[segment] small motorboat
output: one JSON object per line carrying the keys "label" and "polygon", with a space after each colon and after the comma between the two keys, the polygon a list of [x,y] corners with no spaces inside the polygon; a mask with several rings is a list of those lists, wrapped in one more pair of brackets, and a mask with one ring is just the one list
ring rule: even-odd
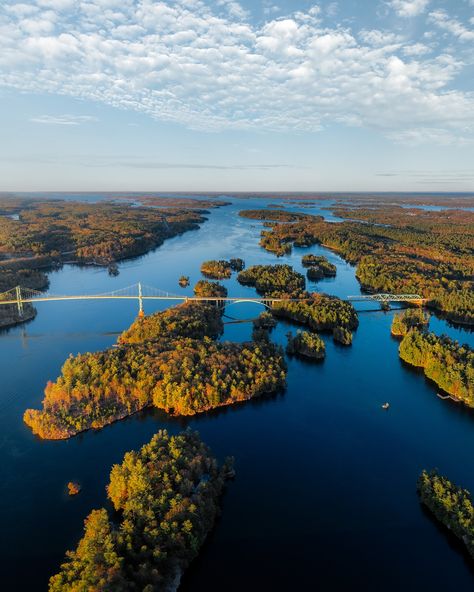
{"label": "small motorboat", "polygon": [[382,404],[382,409],[387,410],[388,410],[390,406],[388,402],[384,402],[386,403]]}

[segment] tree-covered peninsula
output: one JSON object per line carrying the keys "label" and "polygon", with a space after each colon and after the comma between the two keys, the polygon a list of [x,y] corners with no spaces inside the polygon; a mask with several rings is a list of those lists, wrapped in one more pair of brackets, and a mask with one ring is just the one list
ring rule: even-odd
{"label": "tree-covered peninsula", "polygon": [[446,336],[439,337],[433,333],[426,333],[413,329],[406,334],[400,344],[399,349],[400,358],[411,365],[422,368],[426,376],[454,398],[461,401],[470,407],[474,407],[474,351],[467,345],[460,345]]}
{"label": "tree-covered peninsula", "polygon": [[219,511],[219,501],[226,479],[232,474],[231,461],[227,461],[220,467],[208,448],[201,441],[198,434],[188,430],[173,437],[162,430],[137,452],[127,452],[122,463],[113,466],[106,492],[114,510],[103,508],[92,511],[86,519],[84,534],[74,551],[68,551],[59,572],[50,579],[48,592],[133,592],[172,591],[177,590],[182,573],[195,557],[214,524]]}
{"label": "tree-covered peninsula", "polygon": [[470,555],[474,558],[474,509],[470,492],[459,487],[436,471],[423,471],[419,478],[417,487],[421,502],[429,509],[436,519],[464,543]]}
{"label": "tree-covered peninsula", "polygon": [[190,302],[136,321],[120,338],[117,346],[101,352],[80,354],[67,359],[57,380],[46,385],[42,410],[27,409],[23,419],[34,433],[45,439],[64,439],[91,428],[97,429],[150,406],[154,406],[174,415],[190,415],[271,393],[285,386],[286,370],[283,354],[280,348],[268,342],[249,342],[243,343],[217,342],[213,339],[221,330],[220,309],[212,304]]}
{"label": "tree-covered peninsula", "polygon": [[[160,245],[167,239],[196,228],[206,219],[202,210],[165,209],[147,208],[107,202],[93,203],[62,201],[19,200],[0,198],[0,239],[0,294],[18,285],[37,290],[48,288],[47,272],[59,266],[64,262],[108,266],[119,260],[140,255]],[[36,310],[29,304],[24,310],[24,315],[20,318],[16,307],[6,306],[0,307],[0,327],[12,325],[33,318]]]}

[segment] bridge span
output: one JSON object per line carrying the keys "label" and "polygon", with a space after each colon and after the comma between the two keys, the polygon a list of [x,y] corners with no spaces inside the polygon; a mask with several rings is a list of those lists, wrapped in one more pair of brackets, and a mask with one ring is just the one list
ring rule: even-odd
{"label": "bridge span", "polygon": [[[138,282],[128,287],[105,293],[93,294],[83,294],[57,295],[18,286],[0,294],[0,305],[16,305],[20,316],[23,316],[23,306],[27,303],[78,300],[109,300],[114,299],[137,300],[139,305],[139,315],[143,317],[143,302],[147,300],[156,300],[190,302],[215,302],[219,304],[235,304],[247,302],[261,304],[270,309],[273,304],[279,302],[304,302],[311,299],[302,298],[249,297],[245,296],[235,297],[204,297],[173,294]],[[371,300],[386,304],[393,302],[410,302],[421,305],[427,300],[416,294],[371,294],[365,295],[348,296],[346,300],[355,301],[364,301]]]}

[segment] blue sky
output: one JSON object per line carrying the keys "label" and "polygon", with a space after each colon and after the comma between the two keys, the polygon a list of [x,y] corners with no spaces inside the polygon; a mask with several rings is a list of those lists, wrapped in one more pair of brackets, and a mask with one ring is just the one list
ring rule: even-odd
{"label": "blue sky", "polygon": [[474,191],[474,0],[351,0],[310,2],[303,0],[172,0],[38,0],[21,2],[3,1],[0,7],[0,190],[311,191]]}

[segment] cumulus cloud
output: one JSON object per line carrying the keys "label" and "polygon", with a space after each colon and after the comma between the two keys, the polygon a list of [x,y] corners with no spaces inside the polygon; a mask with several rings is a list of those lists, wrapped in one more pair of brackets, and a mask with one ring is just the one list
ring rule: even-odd
{"label": "cumulus cloud", "polygon": [[[253,24],[237,1],[221,0],[212,6],[202,0],[83,0],[71,3],[66,0],[36,0],[26,5],[10,2],[0,16],[0,86],[31,92],[59,94],[105,103],[117,108],[144,113],[157,120],[175,122],[194,129],[217,131],[225,129],[316,132],[329,123],[377,128],[387,133],[402,133],[406,130],[441,129],[452,135],[473,133],[474,95],[452,87],[464,64],[451,53],[440,51],[436,54],[398,34],[376,30],[357,31],[341,26],[326,27],[318,5],[280,18],[274,17],[262,24]],[[53,122],[44,120],[40,122],[73,125],[78,123]]]}
{"label": "cumulus cloud", "polygon": [[431,0],[391,0],[389,3],[392,8],[396,11],[399,16],[404,17],[414,17],[419,15],[424,12],[428,5]]}
{"label": "cumulus cloud", "polygon": [[217,6],[224,6],[227,10],[230,16],[240,19],[244,19],[248,17],[248,13],[237,1],[231,0],[217,0]]}

